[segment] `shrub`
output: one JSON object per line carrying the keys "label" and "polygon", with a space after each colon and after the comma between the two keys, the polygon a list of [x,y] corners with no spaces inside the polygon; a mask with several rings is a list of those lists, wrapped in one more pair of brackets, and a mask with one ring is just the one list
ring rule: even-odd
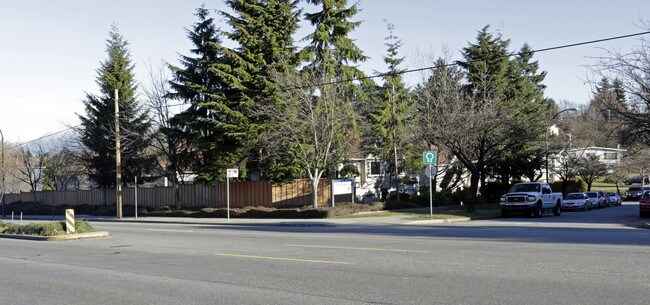
{"label": "shrub", "polygon": [[500,197],[504,194],[508,192],[508,187],[500,181],[490,182],[486,183],[485,192],[482,196],[486,201],[488,203],[497,203],[500,201]]}
{"label": "shrub", "polygon": [[[435,192],[433,194],[432,202],[434,206],[447,206],[460,205],[461,201],[464,202],[467,200],[469,193],[469,189],[460,188],[453,191]],[[420,195],[411,196],[409,201],[416,204],[415,208],[416,207],[424,207],[429,206],[430,202],[429,193],[428,187],[420,187]],[[385,209],[395,209],[400,207],[398,206],[404,206],[400,208],[410,208],[415,206],[407,204],[402,204],[400,205],[387,202],[388,207]]]}
{"label": "shrub", "polygon": [[[565,189],[564,195],[574,192],[583,192],[587,190],[587,186],[585,182],[580,178],[579,177],[575,177],[575,178],[567,180],[566,191]],[[551,187],[554,192],[562,192],[562,181],[557,181],[550,183]]]}
{"label": "shrub", "polygon": [[405,209],[416,208],[420,206],[420,204],[416,202],[404,201],[386,201],[384,205],[384,209],[386,210]]}
{"label": "shrub", "polygon": [[[364,204],[342,203],[337,204],[334,208],[329,207],[311,208],[313,207],[293,208],[250,207],[230,209],[230,218],[255,218],[259,219],[264,218],[306,219],[336,217],[366,211],[377,211],[383,209],[384,204],[380,202],[372,204]],[[224,218],[228,217],[226,208],[202,208],[195,211],[185,210],[176,210],[165,208],[155,211],[148,212],[147,216],[176,217]]]}
{"label": "shrub", "polygon": [[360,212],[364,212],[379,211],[384,209],[385,204],[380,202],[376,202],[378,203],[368,204],[344,203],[340,203],[336,204],[335,208],[324,208],[327,212],[329,217],[337,217],[355,214]]}
{"label": "shrub", "polygon": [[[61,222],[39,223],[32,223],[24,225],[5,225],[3,232],[5,234],[15,234],[30,235],[47,236],[66,235],[65,222]],[[75,221],[75,229],[76,233],[83,233],[94,232],[94,228],[86,221]]]}
{"label": "shrub", "polygon": [[[407,193],[400,192],[400,200],[403,201],[409,201],[409,200],[411,197],[411,195]],[[397,200],[397,193],[395,192],[390,192],[390,194],[388,198],[389,201],[393,201]]]}

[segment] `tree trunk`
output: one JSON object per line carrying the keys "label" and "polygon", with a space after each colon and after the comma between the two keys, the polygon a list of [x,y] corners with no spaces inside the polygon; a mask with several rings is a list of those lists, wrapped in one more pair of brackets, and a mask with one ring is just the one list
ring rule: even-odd
{"label": "tree trunk", "polygon": [[175,207],[177,210],[182,208],[181,207],[180,189],[178,181],[177,182],[175,178],[174,181],[174,186],[173,184],[174,189],[175,203]]}
{"label": "tree trunk", "polygon": [[475,203],[477,199],[478,186],[480,177],[480,172],[476,169],[472,171],[470,179],[470,192],[467,205],[467,212],[469,213],[473,213],[477,210],[476,209]]}
{"label": "tree trunk", "polygon": [[480,197],[480,203],[485,203],[486,201],[487,192],[486,189],[487,189],[486,182],[486,176],[485,171],[481,171],[480,178],[480,192],[479,192],[481,196]]}
{"label": "tree trunk", "polygon": [[318,208],[318,186],[320,177],[320,173],[318,169],[317,170],[316,168],[315,173],[311,178],[312,186],[312,196],[313,206],[314,208]]}
{"label": "tree trunk", "polygon": [[106,187],[102,187],[102,204],[105,208],[107,205],[107,189]]}
{"label": "tree trunk", "polygon": [[501,175],[501,180],[502,188],[505,190],[509,189],[509,185],[510,175],[508,172],[504,171]]}

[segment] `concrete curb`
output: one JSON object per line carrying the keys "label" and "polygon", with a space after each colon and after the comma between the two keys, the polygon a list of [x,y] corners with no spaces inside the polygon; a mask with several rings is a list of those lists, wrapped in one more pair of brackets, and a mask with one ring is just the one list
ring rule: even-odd
{"label": "concrete curb", "polygon": [[468,217],[461,217],[457,218],[439,219],[419,220],[411,221],[404,224],[411,225],[415,225],[434,224],[442,224],[449,223],[462,222],[466,222],[472,220],[472,218]]}
{"label": "concrete curb", "polygon": [[0,238],[19,239],[25,240],[42,241],[61,241],[74,240],[95,239],[106,238],[111,236],[109,232],[105,231],[96,231],[98,232],[83,233],[63,235],[51,236],[22,235],[14,234],[0,234]]}
{"label": "concrete curb", "polygon": [[[174,219],[177,217],[167,217],[170,219],[158,220],[145,220],[146,217],[135,219],[124,219],[120,220],[116,219],[86,219],[86,221],[93,222],[122,223],[136,223],[159,224],[182,224],[216,226],[307,226],[307,224],[316,224],[321,226],[326,225],[334,226],[335,224],[330,225],[324,222],[319,222],[313,223],[306,220],[287,221],[287,219],[282,219],[277,221],[256,223],[252,222],[239,222],[235,219],[231,218],[231,222],[227,222],[222,218],[209,218],[212,219],[223,219],[223,222],[200,221],[201,220],[193,221],[188,221],[181,219]],[[195,219],[201,219],[200,217]]]}

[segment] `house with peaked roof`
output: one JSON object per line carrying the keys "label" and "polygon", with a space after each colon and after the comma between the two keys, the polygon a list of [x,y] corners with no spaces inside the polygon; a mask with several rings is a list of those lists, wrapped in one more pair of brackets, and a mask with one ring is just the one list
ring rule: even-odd
{"label": "house with peaked roof", "polygon": [[549,182],[559,181],[560,177],[554,173],[555,169],[559,169],[561,166],[560,162],[564,155],[567,155],[578,158],[592,156],[597,156],[601,162],[609,167],[608,171],[611,172],[614,166],[618,164],[623,156],[628,151],[625,149],[617,148],[595,147],[587,147],[583,148],[571,148],[565,149],[556,154],[549,157]]}

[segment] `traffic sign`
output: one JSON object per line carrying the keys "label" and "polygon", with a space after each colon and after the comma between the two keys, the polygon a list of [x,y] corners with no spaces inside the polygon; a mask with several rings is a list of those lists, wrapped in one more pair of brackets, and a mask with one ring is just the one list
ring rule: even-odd
{"label": "traffic sign", "polygon": [[437,162],[437,151],[424,151],[423,154],[423,161],[424,165],[430,165],[428,164],[435,165]]}
{"label": "traffic sign", "polygon": [[437,172],[437,166],[426,166],[424,172],[425,170],[425,175],[430,178],[433,176],[436,176]]}

